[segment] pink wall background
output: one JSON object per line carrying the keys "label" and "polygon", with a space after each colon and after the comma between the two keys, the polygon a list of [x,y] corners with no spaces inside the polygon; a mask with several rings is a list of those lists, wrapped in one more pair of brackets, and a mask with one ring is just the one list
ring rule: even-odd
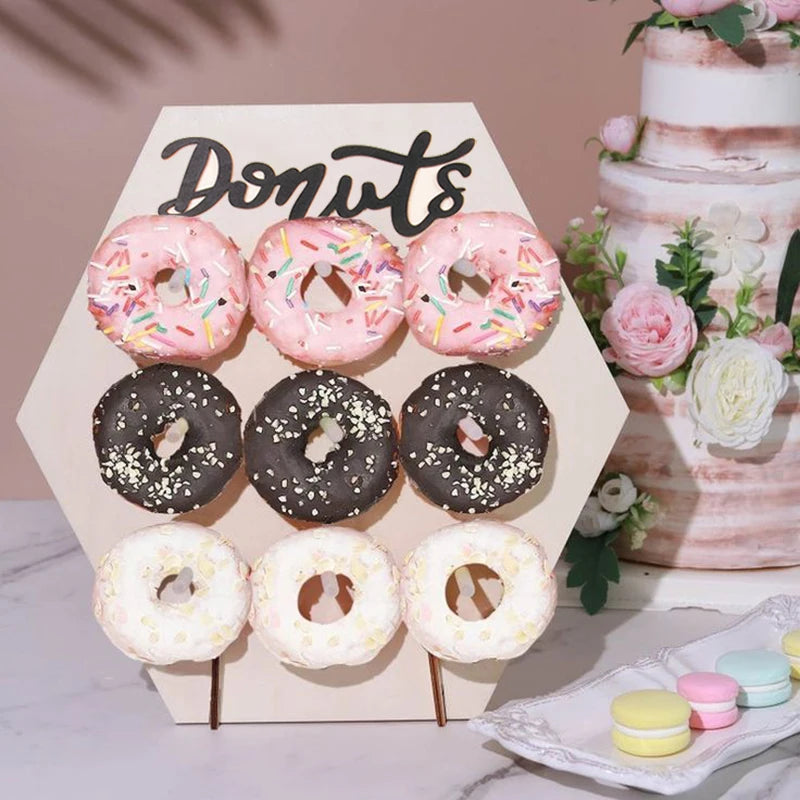
{"label": "pink wall background", "polygon": [[0,0],[0,104],[2,108],[0,210],[3,231],[0,333],[6,370],[0,393],[0,498],[48,497],[49,491],[13,419],[97,238],[160,107],[171,104],[273,103],[474,100],[541,229],[558,241],[569,218],[590,211],[596,195],[596,158],[582,144],[608,115],[637,111],[640,58],[637,47],[624,58],[619,53],[630,22],[650,11],[645,0],[611,4],[571,0],[336,0],[229,0]]}

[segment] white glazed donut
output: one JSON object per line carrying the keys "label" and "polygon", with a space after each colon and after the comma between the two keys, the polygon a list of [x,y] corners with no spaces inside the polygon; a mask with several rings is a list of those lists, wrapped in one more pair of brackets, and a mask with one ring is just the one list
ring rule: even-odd
{"label": "white glazed donut", "polygon": [[[553,616],[556,598],[556,583],[541,545],[515,527],[496,521],[471,521],[445,527],[428,536],[406,558],[402,571],[401,585],[404,603],[404,620],[411,634],[428,652],[445,660],[470,663],[485,659],[512,659],[524,653],[544,631]],[[496,610],[485,619],[473,621],[463,619],[451,610],[446,601],[445,592],[448,579],[458,568],[471,564],[484,564],[498,575],[503,585],[503,596]]]}
{"label": "white glazed donut", "polygon": [[[358,665],[372,660],[394,635],[401,621],[398,572],[388,551],[368,535],[348,528],[319,528],[288,534],[270,547],[253,567],[252,578],[253,599],[250,617],[251,625],[264,646],[282,662],[313,669],[320,669],[335,665]],[[349,578],[353,586],[353,605],[345,616],[331,623],[321,623],[308,620],[299,612],[298,599],[301,587],[314,575],[341,574]]]}
{"label": "white glazed donut", "polygon": [[[93,602],[95,616],[111,642],[129,656],[150,664],[166,665],[180,661],[207,661],[220,655],[238,636],[247,618],[251,594],[248,578],[249,567],[231,544],[215,532],[194,523],[172,522],[140,529],[124,537],[101,560],[96,574]],[[168,602],[157,592],[164,579],[190,569],[192,594],[183,602]]]}

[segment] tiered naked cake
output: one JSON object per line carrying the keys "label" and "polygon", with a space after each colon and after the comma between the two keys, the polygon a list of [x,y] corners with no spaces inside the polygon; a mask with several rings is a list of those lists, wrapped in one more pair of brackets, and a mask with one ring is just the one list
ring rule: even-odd
{"label": "tiered naked cake", "polygon": [[[713,204],[728,203],[764,221],[767,232],[757,245],[763,252],[762,283],[753,305],[760,316],[774,315],[778,280],[792,231],[800,227],[800,48],[791,49],[785,32],[754,33],[736,49],[699,31],[649,28],[645,37],[641,113],[647,120],[638,158],[631,162],[602,161],[600,172],[600,204],[608,208],[612,247],[621,247],[629,254],[624,281],[655,280],[655,259],[664,257],[663,244],[674,240],[674,227],[690,219],[706,216]],[[685,395],[660,394],[649,381],[620,377],[619,384],[632,412],[611,457],[610,467],[628,473],[642,490],[651,492],[660,502],[664,514],[639,551],[624,553],[629,559],[670,566],[732,569],[800,564],[800,512],[797,505],[800,480],[800,384],[794,375],[765,440],[752,450],[736,451],[713,446],[696,448]],[[741,274],[733,270],[713,280],[710,294],[720,304],[731,309]],[[719,316],[708,331],[721,334]]]}

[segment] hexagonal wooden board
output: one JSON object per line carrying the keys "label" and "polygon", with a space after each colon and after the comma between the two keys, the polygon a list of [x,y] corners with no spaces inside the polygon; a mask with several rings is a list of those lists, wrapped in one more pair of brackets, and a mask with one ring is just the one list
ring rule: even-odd
{"label": "hexagonal wooden board", "polygon": [[[179,196],[179,188],[222,186],[227,152],[234,182],[249,163],[248,175],[267,183],[273,169],[289,200],[276,189],[268,200],[252,185],[234,207],[225,193],[201,215],[236,240],[248,257],[262,229],[307,205],[309,215],[320,215],[333,200],[342,209],[341,177],[352,176],[348,207],[356,207],[364,181],[374,182],[379,198],[388,195],[395,208],[364,209],[357,213],[405,250],[409,227],[427,216],[429,203],[447,183],[463,189],[464,210],[504,210],[531,217],[473,104],[169,107],[162,109],[104,230],[133,215],[153,212]],[[91,438],[91,412],[101,394],[135,365],[97,330],[88,311],[83,275],[18,415],[19,425],[92,564],[125,533],[163,519],[123,500],[101,482]],[[491,516],[512,522],[541,540],[554,563],[626,417],[626,407],[570,296],[566,294],[556,324],[528,348],[496,363],[514,370],[540,393],[552,412],[553,432],[543,481],[531,492]],[[248,628],[222,658],[221,721],[428,719],[434,715],[426,654],[402,629],[376,660],[366,666],[307,671],[281,665],[257,642]],[[293,528],[262,501],[240,472],[217,500],[187,517],[216,529],[236,543],[246,558],[253,560],[273,541]],[[401,476],[387,497],[367,513],[346,524],[369,531],[388,546],[398,561],[426,534],[456,518],[426,501]],[[388,399],[396,413],[407,395],[433,370],[462,361],[438,355],[420,347],[404,326],[369,363],[342,367]],[[201,366],[215,373],[236,395],[246,416],[265,389],[297,369],[248,324],[230,350]],[[181,664],[148,671],[177,722],[204,722],[208,719],[209,665]],[[464,718],[482,711],[502,672],[503,663],[485,662],[475,665],[444,665],[444,684],[450,718]],[[316,194],[305,193],[302,181],[291,194],[294,172],[321,163],[326,171]],[[214,140],[205,169],[199,160],[202,145],[179,140]],[[213,200],[213,193],[198,191],[188,210]],[[540,186],[537,203],[547,203],[547,186]],[[451,209],[452,199],[439,204]]]}

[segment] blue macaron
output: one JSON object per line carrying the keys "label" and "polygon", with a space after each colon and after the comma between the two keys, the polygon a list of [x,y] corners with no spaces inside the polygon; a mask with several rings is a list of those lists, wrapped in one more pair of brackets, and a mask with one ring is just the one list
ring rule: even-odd
{"label": "blue macaron", "polygon": [[736,680],[741,687],[736,702],[741,707],[764,707],[778,705],[790,699],[792,691],[790,678],[791,666],[787,657],[780,653],[767,650],[744,650],[730,652],[718,658],[715,671],[729,676]]}

